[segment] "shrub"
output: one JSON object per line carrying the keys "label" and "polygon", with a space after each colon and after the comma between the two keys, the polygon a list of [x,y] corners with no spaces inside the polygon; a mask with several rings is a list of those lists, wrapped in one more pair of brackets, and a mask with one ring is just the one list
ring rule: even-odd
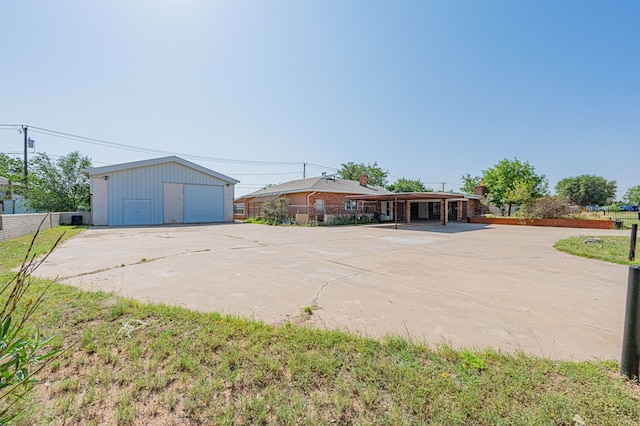
{"label": "shrub", "polygon": [[288,205],[289,203],[286,197],[280,197],[280,198],[267,201],[268,202],[263,203],[262,208],[264,216],[268,224],[273,225],[280,224],[284,222],[288,215]]}
{"label": "shrub", "polygon": [[568,198],[557,196],[548,196],[537,199],[527,206],[526,211],[526,216],[535,219],[550,219],[565,218],[571,216],[573,212]]}

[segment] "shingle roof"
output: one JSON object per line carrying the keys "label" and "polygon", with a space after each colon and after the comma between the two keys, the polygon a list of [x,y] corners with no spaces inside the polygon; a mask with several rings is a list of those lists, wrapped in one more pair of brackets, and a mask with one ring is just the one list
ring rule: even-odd
{"label": "shingle roof", "polygon": [[354,194],[370,195],[379,194],[387,194],[391,192],[384,189],[369,185],[365,187],[361,185],[358,181],[346,180],[323,176],[291,181],[272,186],[237,198],[239,199],[288,194],[312,191]]}
{"label": "shingle roof", "polygon": [[0,185],[8,185],[9,181],[8,179],[1,176],[0,177]]}
{"label": "shingle roof", "polygon": [[233,184],[237,183],[240,181],[206,168],[176,156],[168,156],[159,158],[133,162],[128,163],[124,163],[107,166],[90,168],[84,171],[89,175],[94,175],[130,169],[169,163],[177,163],[189,168],[194,169],[203,173]]}

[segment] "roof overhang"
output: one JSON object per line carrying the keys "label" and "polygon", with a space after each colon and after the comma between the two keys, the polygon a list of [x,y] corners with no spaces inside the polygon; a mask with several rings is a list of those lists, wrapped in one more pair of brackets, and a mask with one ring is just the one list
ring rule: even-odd
{"label": "roof overhang", "polygon": [[101,174],[117,172],[130,169],[165,164],[173,162],[195,170],[223,181],[230,184],[236,184],[240,181],[230,177],[206,168],[197,164],[176,156],[168,156],[170,157],[165,157],[133,162],[117,164],[108,166],[94,167],[83,170],[84,173],[90,177]]}
{"label": "roof overhang", "polygon": [[382,194],[366,195],[356,195],[346,196],[345,198],[349,199],[367,201],[410,201],[429,200],[460,199],[465,198],[463,194],[455,193],[433,192],[405,192],[403,193]]}

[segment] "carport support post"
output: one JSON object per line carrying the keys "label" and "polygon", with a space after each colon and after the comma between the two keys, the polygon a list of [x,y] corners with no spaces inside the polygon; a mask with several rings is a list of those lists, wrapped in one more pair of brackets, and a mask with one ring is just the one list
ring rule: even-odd
{"label": "carport support post", "polygon": [[638,379],[640,356],[640,346],[638,340],[640,333],[640,306],[639,302],[640,290],[640,266],[629,266],[628,283],[624,325],[621,364],[621,368],[620,372],[630,378]]}
{"label": "carport support post", "polygon": [[637,232],[638,224],[632,224],[629,253],[629,261],[634,261],[635,259],[636,244],[637,236]]}
{"label": "carport support post", "polygon": [[395,229],[399,228],[398,227],[398,220],[397,197],[395,197],[394,204],[394,213],[395,225]]}

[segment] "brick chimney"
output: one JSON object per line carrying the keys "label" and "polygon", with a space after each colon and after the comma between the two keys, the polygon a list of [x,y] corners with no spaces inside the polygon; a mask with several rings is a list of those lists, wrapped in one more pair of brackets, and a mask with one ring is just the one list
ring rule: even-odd
{"label": "brick chimney", "polygon": [[485,185],[484,184],[484,180],[481,180],[480,184],[475,186],[474,187],[474,194],[477,195],[483,196],[486,195],[487,191],[487,189]]}
{"label": "brick chimney", "polygon": [[366,187],[368,184],[368,176],[366,175],[362,175],[359,177],[359,181],[360,185]]}

